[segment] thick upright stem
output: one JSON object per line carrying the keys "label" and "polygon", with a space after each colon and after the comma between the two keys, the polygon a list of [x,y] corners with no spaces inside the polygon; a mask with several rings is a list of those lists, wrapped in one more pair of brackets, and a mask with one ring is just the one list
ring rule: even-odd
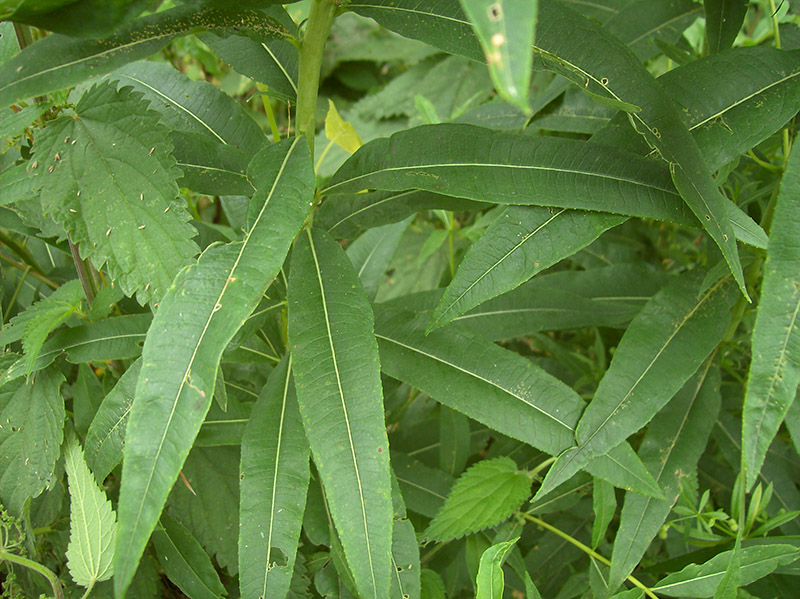
{"label": "thick upright stem", "polygon": [[312,2],[305,33],[299,52],[299,70],[297,100],[297,134],[306,136],[313,158],[316,123],[316,112],[319,81],[324,48],[337,7],[334,0],[312,0]]}

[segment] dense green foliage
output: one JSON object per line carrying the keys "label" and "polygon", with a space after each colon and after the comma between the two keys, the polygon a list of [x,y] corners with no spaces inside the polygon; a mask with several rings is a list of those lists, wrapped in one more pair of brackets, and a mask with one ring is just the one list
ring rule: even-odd
{"label": "dense green foliage", "polygon": [[800,567],[800,281],[800,150],[793,149],[800,110],[800,2],[794,0],[311,0],[0,0],[0,386],[0,564],[3,597],[447,599],[769,598],[796,596]]}

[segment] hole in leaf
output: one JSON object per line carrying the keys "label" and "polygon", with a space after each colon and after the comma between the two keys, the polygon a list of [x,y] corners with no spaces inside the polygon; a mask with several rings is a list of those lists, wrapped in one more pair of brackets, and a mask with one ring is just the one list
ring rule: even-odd
{"label": "hole in leaf", "polygon": [[286,567],[288,564],[288,558],[286,554],[279,548],[271,545],[269,553],[271,562],[270,567]]}

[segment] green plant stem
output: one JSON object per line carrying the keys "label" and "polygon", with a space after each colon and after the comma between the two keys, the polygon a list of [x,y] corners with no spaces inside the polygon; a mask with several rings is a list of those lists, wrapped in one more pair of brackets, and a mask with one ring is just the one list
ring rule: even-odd
{"label": "green plant stem", "polygon": [[30,26],[17,23],[14,23],[14,27],[20,49],[24,49],[28,46],[34,42],[33,37],[30,30]]}
{"label": "green plant stem", "polygon": [[278,127],[271,104],[268,93],[268,86],[258,83],[257,86],[258,90],[262,93],[261,98],[270,127],[273,137],[273,143],[280,141],[280,135]]}
{"label": "green plant stem", "polygon": [[53,289],[57,289],[60,285],[43,275],[33,270],[30,265],[23,264],[4,254],[0,253],[0,259],[10,265],[23,271],[30,270],[29,275],[47,285]]}
{"label": "green plant stem", "polygon": [[35,561],[7,552],[4,550],[0,550],[0,562],[5,561],[25,567],[34,571],[42,575],[50,582],[54,595],[55,599],[63,599],[63,595],[60,582],[55,574],[51,570]]}
{"label": "green plant stem", "polygon": [[773,28],[774,37],[775,45],[776,49],[781,49],[781,41],[780,37],[779,24],[777,16],[777,9],[775,5],[774,0],[768,0],[771,13],[771,17]]}
{"label": "green plant stem", "polygon": [[93,303],[95,295],[95,291],[92,280],[90,278],[86,267],[86,263],[81,259],[78,248],[70,239],[68,241],[71,254],[77,273],[85,293],[89,306]]}
{"label": "green plant stem", "polygon": [[26,266],[26,268],[23,273],[10,299],[6,309],[3,317],[2,324],[5,325],[8,321],[9,316],[11,312],[11,309],[16,301],[19,294],[26,278],[30,271],[30,266]]}
{"label": "green plant stem", "polygon": [[[536,517],[526,513],[521,513],[522,517],[555,534],[579,549],[591,557],[610,567],[612,563],[607,559],[576,539],[557,528]],[[652,599],[658,599],[657,595],[654,594],[652,590],[630,574],[626,579]]]}
{"label": "green plant stem", "polygon": [[44,270],[39,265],[28,249],[18,243],[11,237],[1,230],[0,231],[0,242],[7,246],[10,250],[19,256],[25,263],[30,265],[32,269],[40,274],[44,274]]}
{"label": "green plant stem", "polygon": [[337,7],[334,0],[312,0],[311,6],[304,37],[300,46],[296,125],[298,135],[306,136],[313,159],[316,124],[316,112],[320,73],[325,43],[328,37]]}

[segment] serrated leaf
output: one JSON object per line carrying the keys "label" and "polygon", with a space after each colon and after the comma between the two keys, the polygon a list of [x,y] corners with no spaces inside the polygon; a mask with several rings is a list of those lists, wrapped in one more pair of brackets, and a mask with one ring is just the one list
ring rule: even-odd
{"label": "serrated leaf", "polygon": [[[288,294],[289,310],[288,335],[292,350],[295,381],[300,411],[313,456],[325,489],[332,516],[357,587],[362,596],[378,599],[387,596],[389,590],[392,513],[388,445],[385,428],[377,346],[374,339],[372,310],[349,259],[339,245],[323,230],[305,230],[293,248]],[[331,445],[340,449],[330,452]]]}
{"label": "serrated leaf", "polygon": [[186,208],[172,203],[178,192],[175,180],[178,175],[164,128],[139,95],[126,88],[118,91],[111,82],[97,84],[82,96],[73,113],[51,120],[37,139],[35,158],[39,164],[37,174],[42,183],[41,199],[44,210],[66,229],[80,249],[82,257],[91,257],[97,267],[105,265],[110,275],[127,295],[136,294],[140,303],[158,301],[180,268],[185,266],[198,249],[192,238],[196,232],[188,223],[190,216]]}
{"label": "serrated leaf", "polygon": [[476,599],[502,599],[505,586],[504,576],[502,566],[506,555],[515,545],[519,537],[514,539],[493,545],[484,551],[480,559],[479,569],[476,579]]}
{"label": "serrated leaf", "polygon": [[662,501],[631,493],[626,495],[614,544],[609,582],[610,589],[616,589],[637,565],[669,514],[680,493],[682,480],[691,476],[705,447],[721,404],[719,368],[714,369],[709,362],[700,369],[653,419],[639,449],[639,454],[643,462],[653,474],[666,496]]}
{"label": "serrated leaf", "polygon": [[255,214],[242,242],[209,247],[199,258],[197,264],[181,272],[161,302],[143,349],[143,364],[126,434],[122,485],[119,504],[120,538],[115,559],[115,592],[122,597],[134,573],[143,549],[210,405],[222,351],[256,306],[283,262],[291,242],[305,219],[313,193],[314,176],[307,144],[298,138],[266,147],[252,161],[248,170],[257,190],[251,202]]}
{"label": "serrated leaf", "polygon": [[716,54],[730,48],[742,26],[748,9],[748,0],[703,0],[706,26],[706,36],[708,44],[708,50],[710,54]]}
{"label": "serrated leaf", "polygon": [[71,86],[88,79],[102,76],[127,63],[144,59],[157,52],[174,38],[197,29],[220,30],[239,29],[267,35],[282,35],[286,33],[282,25],[262,12],[238,6],[209,5],[201,9],[191,6],[180,6],[143,17],[130,22],[113,35],[99,40],[83,40],[60,35],[52,35],[36,42],[0,67],[0,106],[7,106],[28,98],[41,95]]}
{"label": "serrated leaf", "polygon": [[531,481],[526,472],[520,472],[512,459],[504,456],[488,460],[483,460],[472,466],[461,476],[457,479],[441,510],[433,519],[424,533],[424,538],[431,541],[445,542],[501,523],[520,507],[523,502],[530,497]]}
{"label": "serrated leaf", "polygon": [[492,79],[500,96],[526,113],[530,112],[528,100],[533,55],[532,51],[538,8],[538,0],[529,0],[525,2],[497,0],[460,0],[461,5],[472,24],[483,49]]}
{"label": "serrated leaf", "polygon": [[512,290],[538,273],[590,244],[605,231],[625,221],[624,217],[601,213],[586,213],[562,209],[558,210],[536,207],[509,207],[489,226],[483,236],[473,244],[462,261],[456,274],[433,313],[428,331],[452,321],[456,317],[487,300]]}
{"label": "serrated leaf", "polygon": [[[726,571],[732,551],[727,551],[718,554],[712,559],[701,565],[691,564],[678,572],[668,575],[650,589],[655,593],[675,597],[705,598],[713,596]],[[745,586],[773,572],[778,566],[791,563],[800,557],[800,549],[791,545],[773,543],[767,545],[744,547],[740,555],[740,585]]]}
{"label": "serrated leaf", "polygon": [[342,119],[337,110],[332,100],[328,99],[328,112],[325,121],[325,134],[327,139],[351,154],[357,150],[363,143],[360,137],[351,123]]}
{"label": "serrated leaf", "polygon": [[167,514],[163,514],[160,519],[161,527],[153,532],[152,539],[159,561],[169,579],[188,596],[198,599],[218,599],[227,594],[209,557],[194,536],[178,521]]}
{"label": "serrated leaf", "polygon": [[36,497],[52,483],[52,477],[62,442],[65,413],[64,401],[59,390],[65,378],[55,369],[48,369],[30,376],[14,391],[0,413],[0,493],[0,502],[16,517],[22,517],[23,506],[28,499]]}
{"label": "serrated leaf", "polygon": [[800,230],[800,149],[790,154],[782,180],[773,219],[759,307],[752,336],[752,355],[743,412],[742,462],[745,472],[747,489],[751,488],[757,477],[769,446],[794,399],[800,378],[800,262],[800,250],[796,243]]}
{"label": "serrated leaf", "polygon": [[309,482],[309,448],[303,429],[291,374],[291,358],[285,359],[273,370],[254,407],[242,441],[240,472],[239,569],[239,588],[243,597],[284,597],[290,588]]}
{"label": "serrated leaf", "polygon": [[[429,315],[424,313],[418,315],[405,311],[403,307],[393,307],[377,304],[376,308],[376,334],[381,354],[381,367],[385,373],[422,391],[438,401],[504,434],[527,443],[552,455],[557,455],[573,444],[574,427],[585,404],[574,391],[527,360],[459,327],[451,326],[438,329],[426,336],[424,332]],[[613,449],[608,455],[600,456],[587,467],[595,475],[624,488],[634,488],[645,494],[660,495],[658,486],[626,443]],[[485,410],[488,401],[494,406],[494,410]]]}
{"label": "serrated leaf", "polygon": [[373,301],[377,293],[379,286],[400,242],[402,236],[412,219],[407,219],[400,222],[370,229],[353,242],[347,249],[347,253],[363,285],[369,301]]}
{"label": "serrated leaf", "polygon": [[701,364],[722,339],[728,327],[731,290],[724,279],[700,294],[704,272],[698,269],[676,279],[653,297],[628,327],[592,400],[584,412],[576,430],[577,446],[562,454],[549,471],[539,492],[543,494],[563,482],[591,457],[603,454],[646,424],[699,368]]}
{"label": "serrated leaf", "polygon": [[94,474],[98,482],[102,482],[115,467],[121,462],[128,417],[133,400],[141,366],[141,360],[137,359],[123,374],[114,387],[104,398],[88,429],[85,442],[85,455],[87,463]]}
{"label": "serrated leaf", "polygon": [[110,502],[95,481],[84,460],[83,452],[75,435],[70,435],[65,447],[65,468],[68,476],[71,501],[70,508],[70,539],[66,554],[67,566],[74,581],[84,587],[92,587],[94,583],[110,578],[113,572],[113,555],[117,529],[116,518]]}

